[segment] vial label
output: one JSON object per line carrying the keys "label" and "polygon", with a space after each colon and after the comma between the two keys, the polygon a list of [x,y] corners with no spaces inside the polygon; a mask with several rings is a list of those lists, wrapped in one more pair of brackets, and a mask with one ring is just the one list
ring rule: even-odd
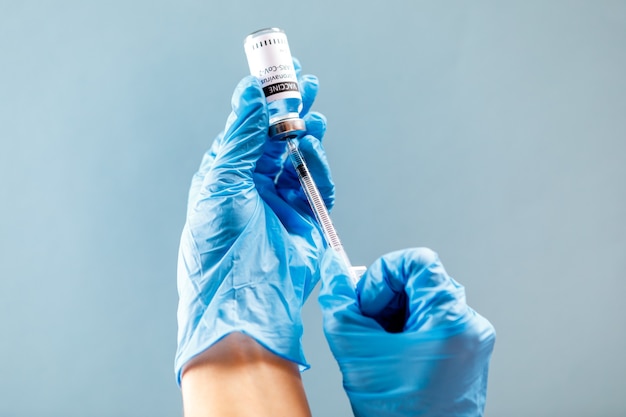
{"label": "vial label", "polygon": [[301,96],[293,63],[286,35],[282,32],[273,31],[247,38],[244,46],[247,57],[250,73],[258,78],[263,89],[267,102],[270,103],[277,100],[294,98],[301,100]]}

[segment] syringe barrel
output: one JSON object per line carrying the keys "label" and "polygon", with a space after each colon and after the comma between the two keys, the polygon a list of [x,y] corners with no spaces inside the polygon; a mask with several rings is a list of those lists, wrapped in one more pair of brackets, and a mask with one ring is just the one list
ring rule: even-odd
{"label": "syringe barrel", "polygon": [[349,271],[354,285],[358,282],[359,277],[353,268],[333,225],[328,210],[310,173],[303,157],[299,150],[295,139],[288,139],[287,142],[290,157],[309,204],[321,229],[327,244],[340,255]]}

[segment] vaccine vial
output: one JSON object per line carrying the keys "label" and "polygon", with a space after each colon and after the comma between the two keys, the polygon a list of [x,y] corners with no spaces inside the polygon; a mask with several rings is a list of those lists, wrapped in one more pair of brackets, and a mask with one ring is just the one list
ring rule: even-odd
{"label": "vaccine vial", "polygon": [[286,35],[283,30],[276,28],[267,28],[253,32],[244,39],[244,47],[251,75],[255,76],[260,82],[263,89],[268,106],[270,121],[268,135],[274,140],[284,140],[297,137],[305,131],[305,124],[298,114],[302,108],[302,99]]}

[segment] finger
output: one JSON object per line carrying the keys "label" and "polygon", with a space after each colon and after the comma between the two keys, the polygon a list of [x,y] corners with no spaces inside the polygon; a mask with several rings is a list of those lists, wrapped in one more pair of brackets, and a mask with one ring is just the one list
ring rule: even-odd
{"label": "finger", "polygon": [[441,329],[452,326],[468,313],[468,307],[466,303],[464,287],[451,278],[448,274],[436,253],[428,248],[416,248],[409,251],[410,256],[405,259],[405,274],[410,276],[406,286],[406,291],[409,302],[409,316],[405,325],[405,329],[413,331],[425,331],[433,329]]}
{"label": "finger", "polygon": [[378,259],[365,273],[358,285],[359,305],[363,314],[374,318],[389,331],[416,330],[427,330],[439,324],[443,320],[458,318],[466,309],[463,288],[448,276],[436,253],[426,248],[415,248],[390,253]]}
{"label": "finger", "polygon": [[350,274],[344,262],[336,251],[331,248],[327,248],[322,257],[320,265],[321,277],[321,287],[318,299],[324,315],[337,320],[339,316],[350,311],[359,315],[356,300],[356,293],[351,281]]}
{"label": "finger", "polygon": [[335,355],[339,354],[346,357],[367,357],[371,352],[371,342],[386,334],[382,327],[373,319],[362,315],[358,307],[355,290],[352,284],[349,272],[344,262],[334,249],[328,247],[322,257],[320,267],[322,283],[318,298],[323,317],[324,331],[330,347]]}
{"label": "finger", "polygon": [[347,308],[348,306],[356,303],[356,292],[351,282],[350,275],[345,264],[339,255],[334,249],[328,248],[323,254],[320,267],[322,272],[321,276],[322,286],[320,290],[319,299],[322,304],[324,309],[337,310],[342,310]]}
{"label": "finger", "polygon": [[308,74],[302,75],[302,67],[300,62],[296,57],[292,57],[294,68],[298,82],[302,98],[302,109],[300,112],[301,117],[304,117],[310,110],[317,95],[319,88],[319,81],[316,76]]}
{"label": "finger", "polygon": [[292,61],[294,66],[294,70],[298,78],[300,77],[302,68],[300,60],[297,58],[292,56]]}
{"label": "finger", "polygon": [[299,115],[303,116],[307,114],[310,110],[317,96],[319,89],[319,81],[317,77],[311,74],[307,74],[299,77],[299,84],[301,92],[302,98],[302,109]]}
{"label": "finger", "polygon": [[322,114],[318,112],[307,113],[303,118],[305,122],[306,128],[306,134],[313,136],[319,140],[322,141],[326,132],[327,126],[327,121],[326,117]]}
{"label": "finger", "polygon": [[334,205],[335,197],[335,186],[332,177],[330,168],[325,151],[319,140],[311,136],[306,136],[300,140],[299,148],[306,162],[312,177],[322,197],[327,208],[331,210]]}
{"label": "finger", "polygon": [[295,207],[281,195],[277,193],[274,182],[266,176],[260,175],[255,175],[255,184],[260,196],[263,200],[270,208],[274,212],[290,235],[295,235],[305,237],[307,242],[317,241],[319,247],[324,247],[323,239],[316,223],[312,216],[308,207]]}
{"label": "finger", "polygon": [[241,80],[233,94],[232,101],[232,111],[227,121],[223,138],[216,150],[211,166],[204,178],[200,193],[231,195],[254,187],[252,176],[257,161],[261,155],[267,138],[268,114],[264,95],[259,83],[254,77],[248,76]]}
{"label": "finger", "polygon": [[273,140],[269,140],[265,143],[262,156],[258,160],[255,172],[267,176],[273,180],[283,169],[285,161],[286,143],[285,141]]}
{"label": "finger", "polygon": [[407,316],[407,299],[405,291],[406,275],[402,272],[403,258],[404,252],[393,252],[378,259],[368,268],[357,284],[357,288],[360,310],[366,316],[374,318],[386,331],[394,333],[403,331]]}

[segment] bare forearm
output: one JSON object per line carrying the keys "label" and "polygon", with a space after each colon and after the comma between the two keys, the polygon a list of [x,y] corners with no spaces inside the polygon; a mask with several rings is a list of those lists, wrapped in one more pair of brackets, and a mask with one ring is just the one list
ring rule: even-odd
{"label": "bare forearm", "polygon": [[310,417],[310,412],[297,364],[281,358],[267,350],[251,338],[239,333],[233,333],[211,347],[193,360],[186,366],[182,376],[182,392],[185,417],[200,417],[213,416],[228,417],[234,416]]}

